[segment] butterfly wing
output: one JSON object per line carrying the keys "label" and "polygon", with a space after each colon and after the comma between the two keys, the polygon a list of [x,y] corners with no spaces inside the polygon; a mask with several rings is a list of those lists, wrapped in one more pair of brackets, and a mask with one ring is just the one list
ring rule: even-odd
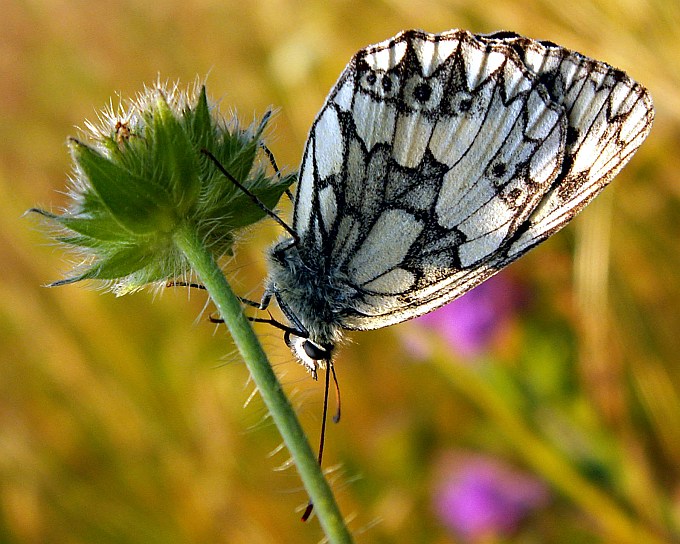
{"label": "butterfly wing", "polygon": [[300,238],[299,250],[302,260],[323,261],[323,272],[347,288],[339,321],[347,329],[379,328],[426,313],[458,297],[560,229],[605,186],[646,138],[654,112],[646,90],[616,69],[550,43],[530,40],[507,32],[481,37],[459,30],[436,35],[407,30],[391,40],[358,51],[340,77],[312,126],[303,158],[295,204],[294,227]]}
{"label": "butterfly wing", "polygon": [[517,50],[526,66],[539,77],[555,101],[566,110],[569,122],[567,134],[566,156],[563,162],[562,172],[550,192],[546,195],[508,251],[502,266],[514,260],[561,228],[588,204],[614,177],[634,154],[651,130],[654,114],[652,99],[645,89],[621,71],[577,53],[569,51],[549,42],[538,42],[514,35],[491,35],[486,38],[491,41],[499,39]]}

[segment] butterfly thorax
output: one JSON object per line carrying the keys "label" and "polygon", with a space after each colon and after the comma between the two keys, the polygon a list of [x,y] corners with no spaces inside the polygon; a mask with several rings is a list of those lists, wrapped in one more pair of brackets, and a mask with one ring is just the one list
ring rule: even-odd
{"label": "butterfly thorax", "polygon": [[351,306],[350,300],[357,294],[348,283],[345,276],[340,270],[328,269],[327,260],[313,250],[298,247],[289,237],[274,245],[269,253],[270,271],[266,286],[267,292],[275,296],[282,310],[293,326],[317,344],[333,346],[342,339],[341,314]]}

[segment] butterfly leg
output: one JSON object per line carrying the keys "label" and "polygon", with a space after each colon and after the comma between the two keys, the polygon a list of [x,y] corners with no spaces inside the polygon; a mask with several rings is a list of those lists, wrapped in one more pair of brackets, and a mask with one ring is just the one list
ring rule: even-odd
{"label": "butterfly leg", "polygon": [[[281,173],[276,162],[273,152],[261,141],[260,146],[266,155],[272,167],[276,174],[277,178],[281,179]],[[294,202],[294,197],[292,193],[289,189],[285,189],[285,193],[291,202]]]}

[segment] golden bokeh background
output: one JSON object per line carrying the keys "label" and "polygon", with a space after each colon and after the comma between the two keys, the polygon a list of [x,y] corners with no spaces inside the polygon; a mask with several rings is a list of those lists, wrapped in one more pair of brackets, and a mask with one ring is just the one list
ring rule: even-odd
{"label": "golden bokeh background", "polygon": [[[482,33],[507,28],[534,38],[547,39],[624,69],[649,89],[656,103],[656,121],[650,137],[608,190],[567,229],[511,267],[503,277],[523,299],[498,326],[481,353],[466,357],[449,344],[424,357],[421,351],[441,342],[427,327],[410,324],[354,335],[336,358],[344,408],[342,423],[329,427],[325,465],[357,543],[464,542],[438,513],[438,488],[466,457],[483,456],[542,483],[549,497],[505,530],[466,537],[475,542],[615,542],[640,530],[638,543],[655,534],[661,543],[680,539],[680,4],[675,0],[384,1],[123,1],[5,0],[0,6],[0,443],[0,542],[143,543],[315,543],[324,538],[315,518],[303,525],[298,516],[307,499],[276,431],[254,390],[226,332],[208,323],[204,292],[170,288],[160,296],[140,293],[120,298],[78,285],[43,288],[69,268],[65,253],[51,242],[39,221],[21,214],[35,204],[56,210],[67,203],[64,191],[70,166],[65,140],[113,98],[132,95],[158,77],[187,82],[208,74],[208,93],[248,122],[272,105],[279,108],[270,143],[280,165],[296,170],[310,123],[341,70],[355,50],[411,27],[436,32],[458,27]],[[257,328],[314,444],[320,424],[322,389],[294,361],[275,330]],[[265,271],[263,251],[280,233],[271,221],[248,232],[227,272],[236,290],[257,297]],[[570,488],[560,467],[575,471],[580,487]]]}

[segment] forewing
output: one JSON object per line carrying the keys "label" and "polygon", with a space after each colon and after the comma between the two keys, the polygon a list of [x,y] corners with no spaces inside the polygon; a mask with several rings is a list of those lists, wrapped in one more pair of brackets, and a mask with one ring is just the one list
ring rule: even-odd
{"label": "forewing", "polygon": [[293,224],[301,239],[299,249],[303,262],[322,263],[316,267],[345,287],[341,323],[345,328],[364,329],[381,327],[426,313],[466,292],[563,226],[601,190],[637,149],[649,130],[652,116],[651,102],[644,89],[617,70],[554,45],[526,39],[506,32],[484,37],[456,30],[438,36],[409,30],[391,40],[359,51],[342,74],[312,127],[303,158]]}
{"label": "forewing", "polygon": [[561,228],[588,204],[613,178],[629,160],[650,132],[654,115],[652,99],[645,89],[620,70],[560,47],[552,43],[535,41],[508,33],[486,36],[487,41],[505,43],[517,50],[528,69],[537,75],[555,102],[565,109],[568,121],[566,153],[561,172],[550,191],[542,200],[500,261],[500,266],[508,264]]}

